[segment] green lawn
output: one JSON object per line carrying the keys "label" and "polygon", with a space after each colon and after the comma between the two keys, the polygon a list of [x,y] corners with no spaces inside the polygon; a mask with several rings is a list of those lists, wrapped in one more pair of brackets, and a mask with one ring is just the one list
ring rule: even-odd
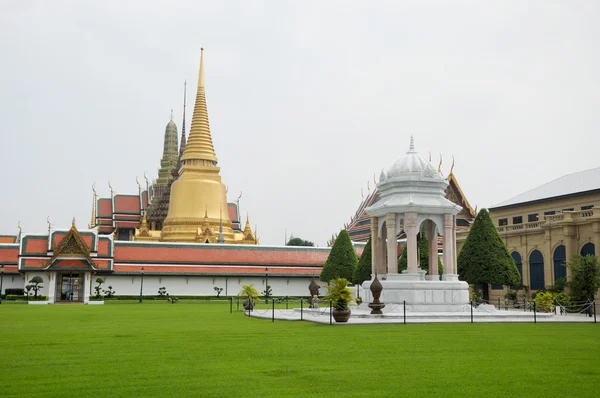
{"label": "green lawn", "polygon": [[303,322],[268,321],[248,318],[240,312],[230,314],[228,302],[187,304],[183,303],[146,302],[103,306],[63,305],[41,306],[0,304],[0,397],[42,396],[79,397],[213,396],[222,397],[255,396],[265,397],[312,396],[517,396],[576,397],[600,395],[600,324],[466,324],[394,325],[367,325],[340,327]]}

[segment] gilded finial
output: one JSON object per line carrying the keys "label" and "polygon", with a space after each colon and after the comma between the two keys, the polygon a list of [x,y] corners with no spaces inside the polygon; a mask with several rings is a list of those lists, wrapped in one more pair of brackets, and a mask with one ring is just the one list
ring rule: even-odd
{"label": "gilded finial", "polygon": [[407,153],[415,153],[414,138],[412,134],[411,134],[409,150]]}
{"label": "gilded finial", "polygon": [[201,59],[200,64],[199,81],[198,86],[200,87],[204,87],[204,70],[203,53],[204,49],[202,47],[201,50]]}
{"label": "gilded finial", "polygon": [[108,185],[110,189],[111,195],[111,199],[114,194],[113,187],[112,188],[111,184],[109,180]]}
{"label": "gilded finial", "polygon": [[367,184],[367,186],[369,194],[370,194],[370,181],[368,181]]}
{"label": "gilded finial", "polygon": [[76,220],[74,216],[72,219],[72,228],[75,228],[76,226]]}
{"label": "gilded finial", "polygon": [[377,184],[376,177],[375,173],[373,176],[373,181],[375,185]]}
{"label": "gilded finial", "polygon": [[138,193],[141,194],[141,186],[139,182],[137,175],[136,177],[136,182],[138,186]]}
{"label": "gilded finial", "polygon": [[455,163],[454,157],[452,154],[452,163],[451,167],[450,172],[449,174],[451,175],[453,174],[453,170]]}
{"label": "gilded finial", "polygon": [[93,189],[94,196],[96,196],[95,183],[95,181],[92,186],[92,191]]}
{"label": "gilded finial", "polygon": [[48,215],[47,217],[48,231],[52,230],[51,229],[51,223],[50,218]]}
{"label": "gilded finial", "polygon": [[207,208],[207,204],[205,207],[205,219],[208,219]]}
{"label": "gilded finial", "polygon": [[440,160],[438,168],[438,172],[442,173],[441,172],[441,169],[443,158],[441,154],[440,155]]}
{"label": "gilded finial", "polygon": [[21,225],[19,220],[18,222],[18,225],[19,233],[23,232],[22,231]]}
{"label": "gilded finial", "polygon": [[171,107],[171,115],[170,120],[172,121],[174,118],[173,110]]}

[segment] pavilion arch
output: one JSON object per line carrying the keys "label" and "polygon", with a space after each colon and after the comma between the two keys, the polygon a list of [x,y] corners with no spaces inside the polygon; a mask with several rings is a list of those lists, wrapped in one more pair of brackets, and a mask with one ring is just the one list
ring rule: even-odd
{"label": "pavilion arch", "polygon": [[541,290],[545,289],[544,268],[544,258],[542,253],[537,249],[535,249],[530,252],[529,259],[530,283],[530,290]]}
{"label": "pavilion arch", "polygon": [[523,274],[522,261],[522,257],[519,252],[515,250],[511,252],[511,256],[515,262],[518,271],[520,275],[520,282],[522,286],[523,284]]}
{"label": "pavilion arch", "polygon": [[582,246],[580,250],[580,254],[583,256],[591,255],[595,255],[595,247],[594,243],[590,242],[587,242]]}
{"label": "pavilion arch", "polygon": [[[441,215],[430,214],[426,215],[418,216],[417,221],[417,231],[420,231],[424,223],[427,227],[427,221],[432,221],[434,228],[434,237],[437,238],[437,234],[443,237],[443,219]],[[429,235],[428,229],[426,227],[426,235],[427,239],[432,239]]]}
{"label": "pavilion arch", "polygon": [[554,283],[561,277],[566,279],[567,275],[566,268],[567,255],[566,254],[566,248],[564,244],[558,244],[553,251]]}

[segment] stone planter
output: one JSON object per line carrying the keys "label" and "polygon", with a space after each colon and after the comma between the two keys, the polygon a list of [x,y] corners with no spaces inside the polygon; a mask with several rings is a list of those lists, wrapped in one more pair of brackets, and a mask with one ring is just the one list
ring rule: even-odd
{"label": "stone planter", "polygon": [[336,309],[334,308],[332,312],[333,318],[336,322],[346,322],[350,319],[351,312],[349,309],[343,310]]}
{"label": "stone planter", "polygon": [[244,309],[247,311],[252,311],[254,307],[254,303],[248,300],[244,300],[243,303]]}

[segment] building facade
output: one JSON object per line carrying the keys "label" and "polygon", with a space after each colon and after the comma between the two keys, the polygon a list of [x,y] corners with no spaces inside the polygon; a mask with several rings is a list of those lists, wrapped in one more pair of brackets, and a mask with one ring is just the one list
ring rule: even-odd
{"label": "building facade", "polygon": [[[525,294],[529,294],[549,287],[562,277],[569,281],[571,271],[564,265],[572,254],[595,255],[600,242],[600,167],[564,176],[500,203],[489,209],[492,220],[513,258],[521,275]],[[490,300],[496,300],[503,297],[510,287],[491,285]],[[464,231],[458,235],[458,251],[462,246],[469,231]]]}

